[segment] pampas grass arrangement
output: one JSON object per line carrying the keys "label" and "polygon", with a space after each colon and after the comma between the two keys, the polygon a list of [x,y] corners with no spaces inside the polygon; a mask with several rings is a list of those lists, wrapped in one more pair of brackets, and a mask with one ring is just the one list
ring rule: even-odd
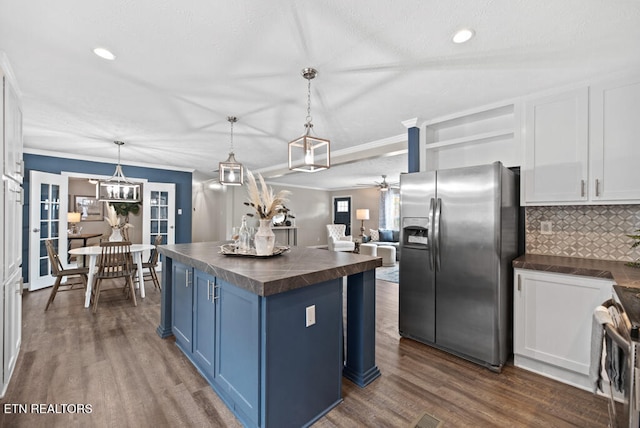
{"label": "pampas grass arrangement", "polygon": [[[273,216],[279,213],[288,211],[284,204],[288,200],[287,197],[291,193],[286,190],[282,190],[275,194],[271,188],[267,186],[262,176],[258,173],[258,182],[252,172],[247,169],[247,188],[249,201],[244,204],[253,208],[260,219],[272,219]],[[251,212],[246,215],[253,217]]]}
{"label": "pampas grass arrangement", "polygon": [[126,222],[122,223],[121,224],[120,219],[114,207],[107,202],[105,202],[107,212],[107,216],[103,217],[112,228],[117,228],[121,229],[133,227],[134,226]]}

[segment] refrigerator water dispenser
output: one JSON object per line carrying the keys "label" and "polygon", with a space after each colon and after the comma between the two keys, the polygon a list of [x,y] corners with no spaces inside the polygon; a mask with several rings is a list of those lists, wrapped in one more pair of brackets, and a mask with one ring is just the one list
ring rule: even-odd
{"label": "refrigerator water dispenser", "polygon": [[427,250],[429,249],[429,219],[420,217],[411,217],[407,218],[403,218],[402,225],[403,223],[402,243],[403,247]]}

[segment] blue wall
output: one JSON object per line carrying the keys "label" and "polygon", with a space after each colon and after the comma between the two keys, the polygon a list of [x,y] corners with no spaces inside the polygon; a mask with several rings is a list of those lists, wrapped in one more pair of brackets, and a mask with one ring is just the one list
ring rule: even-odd
{"label": "blue wall", "polygon": [[[116,164],[69,159],[24,153],[23,157],[25,165],[24,189],[23,226],[23,280],[28,281],[29,228],[29,203],[30,171],[32,170],[61,175],[61,171],[110,176],[114,174]],[[185,172],[123,165],[123,169],[127,177],[144,178],[151,182],[170,183],[175,183],[176,197],[176,224],[175,239],[176,243],[190,243],[192,238],[192,172]],[[182,209],[182,215],[177,214],[177,209]]]}

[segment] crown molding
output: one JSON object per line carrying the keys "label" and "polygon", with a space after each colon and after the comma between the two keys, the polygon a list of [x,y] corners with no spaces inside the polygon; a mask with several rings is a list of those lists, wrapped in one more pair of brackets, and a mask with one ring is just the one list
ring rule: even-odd
{"label": "crown molding", "polygon": [[[77,155],[66,153],[36,149],[31,149],[24,147],[23,153],[67,159],[71,159],[92,162],[98,162],[116,165],[117,161],[112,157],[108,158],[93,156]],[[128,162],[120,161],[120,165],[142,167],[149,168],[193,173],[196,170],[192,168],[184,168],[172,166],[140,162]]]}
{"label": "crown molding", "polygon": [[419,118],[416,117],[416,118],[409,119],[401,122],[406,128],[409,128],[418,127],[418,124]]}

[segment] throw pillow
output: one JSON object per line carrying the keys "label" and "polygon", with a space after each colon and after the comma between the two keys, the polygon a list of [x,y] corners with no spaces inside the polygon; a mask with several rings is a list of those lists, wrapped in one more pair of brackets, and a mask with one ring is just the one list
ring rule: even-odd
{"label": "throw pillow", "polygon": [[379,241],[379,235],[378,230],[376,230],[370,229],[370,235],[371,241]]}
{"label": "throw pillow", "polygon": [[393,242],[393,234],[392,230],[386,230],[380,229],[379,232],[379,237],[381,242]]}

